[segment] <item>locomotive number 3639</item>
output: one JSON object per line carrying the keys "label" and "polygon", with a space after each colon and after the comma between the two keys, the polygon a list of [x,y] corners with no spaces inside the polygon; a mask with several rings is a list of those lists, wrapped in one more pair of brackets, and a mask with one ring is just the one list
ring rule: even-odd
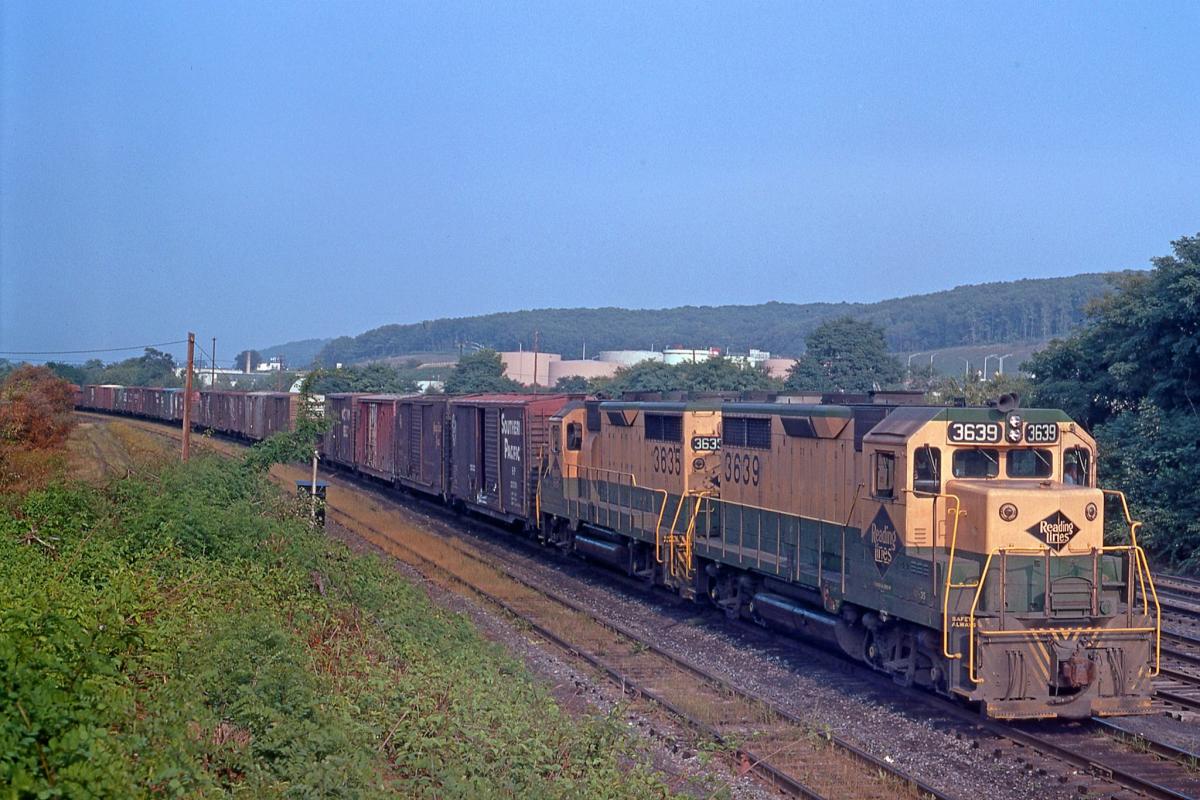
{"label": "locomotive number 3639", "polygon": [[759,456],[726,452],[724,459],[724,476],[726,481],[741,484],[757,486],[760,480],[761,468]]}
{"label": "locomotive number 3639", "polygon": [[1001,424],[997,422],[952,422],[948,427],[948,440],[953,443],[995,443],[1000,441],[1002,436]]}

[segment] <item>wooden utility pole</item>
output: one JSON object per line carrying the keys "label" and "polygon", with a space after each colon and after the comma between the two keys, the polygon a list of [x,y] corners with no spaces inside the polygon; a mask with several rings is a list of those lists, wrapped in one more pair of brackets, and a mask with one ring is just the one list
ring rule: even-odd
{"label": "wooden utility pole", "polygon": [[188,340],[187,359],[183,416],[182,461],[188,461],[190,453],[190,443],[192,408],[193,378],[195,334],[189,331]]}
{"label": "wooden utility pole", "polygon": [[215,389],[217,388],[215,384],[217,364],[216,359],[216,337],[212,337],[212,347],[211,354],[212,360],[210,384],[209,389]]}

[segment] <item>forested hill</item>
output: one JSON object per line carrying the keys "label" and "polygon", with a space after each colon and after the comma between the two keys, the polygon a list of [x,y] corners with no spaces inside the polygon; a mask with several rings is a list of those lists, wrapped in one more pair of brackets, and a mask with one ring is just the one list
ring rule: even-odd
{"label": "forested hill", "polygon": [[1043,340],[1067,334],[1082,321],[1086,302],[1108,290],[1116,273],[1095,273],[1062,278],[1032,279],[957,287],[951,290],[872,303],[771,303],[735,306],[692,306],[655,310],[631,310],[618,308],[540,309],[382,326],[354,337],[340,337],[325,344],[317,359],[327,365],[427,351],[454,351],[463,341],[502,350],[532,349],[534,330],[540,331],[540,350],[574,357],[603,350],[660,348],[675,345],[717,347],[736,352],[756,348],[784,355],[800,354],[805,336],[824,320],[843,315],[876,322],[884,328],[890,348],[898,352],[987,343]]}

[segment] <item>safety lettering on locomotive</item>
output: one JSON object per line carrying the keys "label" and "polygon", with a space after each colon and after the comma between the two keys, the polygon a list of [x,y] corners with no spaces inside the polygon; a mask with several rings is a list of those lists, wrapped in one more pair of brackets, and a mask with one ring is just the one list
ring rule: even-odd
{"label": "safety lettering on locomotive", "polygon": [[1033,525],[1026,530],[1035,537],[1056,551],[1061,551],[1079,531],[1079,527],[1060,511],[1056,512]]}
{"label": "safety lettering on locomotive", "polygon": [[881,577],[885,576],[898,555],[903,553],[903,543],[885,507],[881,506],[878,512],[870,524],[867,532],[872,554],[872,558]]}

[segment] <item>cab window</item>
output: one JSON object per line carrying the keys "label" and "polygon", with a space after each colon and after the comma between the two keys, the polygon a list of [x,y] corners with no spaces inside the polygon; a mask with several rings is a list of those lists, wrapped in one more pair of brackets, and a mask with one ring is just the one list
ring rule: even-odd
{"label": "cab window", "polygon": [[1064,483],[1069,485],[1090,486],[1090,450],[1080,447],[1067,449],[1064,454],[1063,477]]}
{"label": "cab window", "polygon": [[581,450],[582,442],[582,425],[577,422],[572,422],[567,424],[567,436],[566,447],[568,451],[577,451]]}
{"label": "cab window", "polygon": [[1044,449],[1027,448],[1009,450],[1006,455],[1006,475],[1011,478],[1046,478],[1051,476],[1053,471],[1053,457],[1051,451]]}
{"label": "cab window", "polygon": [[924,446],[914,450],[913,463],[913,489],[917,492],[932,494],[938,494],[941,490],[940,475],[940,449]]}
{"label": "cab window", "polygon": [[874,476],[874,496],[882,498],[893,498],[895,494],[894,478],[895,472],[895,454],[887,452],[877,452],[874,457],[875,461]]}
{"label": "cab window", "polygon": [[992,478],[997,476],[999,471],[999,461],[998,450],[994,448],[973,448],[955,450],[952,463],[952,471],[955,478]]}

